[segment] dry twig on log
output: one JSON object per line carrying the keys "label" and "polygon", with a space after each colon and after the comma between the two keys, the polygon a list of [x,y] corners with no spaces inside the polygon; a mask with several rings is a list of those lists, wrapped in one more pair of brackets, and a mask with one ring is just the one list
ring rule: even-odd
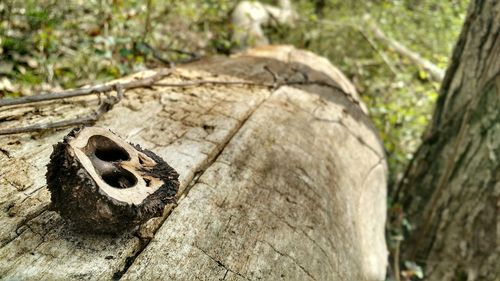
{"label": "dry twig on log", "polygon": [[355,28],[368,43],[373,50],[377,53],[388,67],[391,72],[395,75],[397,75],[398,71],[394,65],[383,51],[380,50],[373,41],[365,32],[361,27],[356,26]]}
{"label": "dry twig on log", "polygon": [[62,92],[25,97],[14,99],[0,100],[0,107],[4,106],[17,105],[45,101],[88,95],[98,93],[98,94],[115,90],[117,94],[116,96],[109,96],[101,103],[96,111],[90,115],[62,121],[32,125],[16,128],[0,129],[0,135],[5,135],[22,133],[40,131],[50,129],[81,125],[83,124],[88,125],[96,121],[104,114],[113,108],[122,99],[125,90],[141,87],[150,87],[156,82],[167,76],[171,73],[171,69],[163,69],[155,74],[146,78],[125,83],[117,83],[106,85],[97,85],[92,87],[76,89]]}
{"label": "dry twig on log", "polygon": [[45,94],[37,96],[32,96],[9,100],[0,101],[0,107],[4,106],[25,104],[30,103],[74,97],[106,92],[114,90],[117,92],[117,96],[108,96],[106,100],[101,103],[99,107],[94,113],[87,116],[66,120],[48,123],[38,124],[15,128],[0,129],[0,135],[6,135],[40,131],[52,129],[80,125],[90,125],[97,121],[101,116],[113,108],[123,97],[124,90],[133,88],[158,86],[165,87],[195,87],[209,84],[216,85],[245,85],[267,87],[275,89],[282,86],[305,85],[318,85],[336,89],[343,93],[359,107],[359,103],[339,87],[323,81],[310,81],[306,75],[305,80],[295,81],[278,81],[279,77],[266,66],[263,68],[273,76],[273,83],[247,81],[239,80],[228,81],[212,80],[196,80],[176,82],[171,83],[157,82],[171,73],[170,69],[161,70],[157,73],[147,78],[126,83],[117,83],[106,85],[101,85],[49,94]]}
{"label": "dry twig on log", "polygon": [[94,113],[87,116],[80,117],[72,119],[55,122],[38,124],[22,127],[16,128],[12,128],[4,129],[0,130],[0,135],[5,135],[22,133],[40,131],[50,129],[66,127],[80,125],[87,125],[91,124],[96,121],[104,114],[110,110],[122,99],[123,95],[123,84],[118,83],[113,85],[117,93],[117,96],[108,96],[107,99],[102,102],[99,107]]}
{"label": "dry twig on log", "polygon": [[8,99],[0,100],[0,107],[7,106],[24,104],[45,101],[88,95],[112,91],[116,89],[117,84],[119,84],[124,91],[130,89],[142,87],[146,87],[150,86],[159,80],[171,74],[172,69],[161,69],[155,74],[146,78],[125,83],[118,83],[111,84],[97,85],[92,87],[75,89],[71,90],[54,93],[29,96],[13,99]]}
{"label": "dry twig on log", "polygon": [[134,48],[138,49],[140,52],[144,53],[143,49],[147,49],[155,59],[168,67],[173,67],[178,64],[182,64],[192,62],[201,59],[201,55],[197,53],[171,48],[162,48],[162,50],[160,51],[176,53],[182,55],[188,56],[188,58],[176,60],[177,61],[172,61],[162,56],[161,52],[144,41],[145,42],[139,42],[135,44]]}

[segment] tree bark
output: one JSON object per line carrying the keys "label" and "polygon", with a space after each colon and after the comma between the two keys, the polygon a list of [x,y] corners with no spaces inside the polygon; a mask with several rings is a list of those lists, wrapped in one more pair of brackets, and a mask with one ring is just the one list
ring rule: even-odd
{"label": "tree bark", "polygon": [[[179,67],[167,78],[161,81],[165,85],[188,80],[255,81],[266,85],[204,84],[179,88],[162,86],[127,91],[120,102],[97,122],[97,126],[109,128],[126,140],[156,153],[179,173],[178,205],[165,210],[163,217],[150,220],[135,233],[125,233],[114,236],[94,235],[75,232],[52,210],[44,176],[52,145],[58,142],[70,129],[0,137],[0,185],[0,277],[7,279],[75,280],[79,279],[210,280],[384,280],[387,254],[384,237],[387,168],[383,150],[375,129],[350,82],[324,58],[286,46],[258,48],[231,58],[213,58]],[[87,96],[71,99],[71,104],[52,101],[41,104],[12,106],[0,112],[5,128],[88,114],[89,106],[97,104],[97,97]],[[149,76],[147,71],[135,76]]]}
{"label": "tree bark", "polygon": [[500,185],[500,1],[472,1],[462,32],[454,51],[451,64],[446,74],[432,120],[421,146],[415,155],[401,187],[401,197],[412,224],[416,227],[404,249],[406,258],[414,260],[424,265],[428,280],[496,280],[500,274],[498,263],[500,256],[498,229],[500,222],[498,214]]}

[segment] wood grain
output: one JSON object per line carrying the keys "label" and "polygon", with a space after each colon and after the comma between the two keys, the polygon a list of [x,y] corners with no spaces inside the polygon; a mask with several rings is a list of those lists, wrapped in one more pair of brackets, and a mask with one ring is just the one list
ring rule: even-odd
{"label": "wood grain", "polygon": [[[275,46],[255,49],[231,58],[217,57],[182,66],[160,83],[205,79],[227,81],[234,80],[273,83],[275,78],[264,68],[269,68],[280,79],[291,81],[308,80],[308,84],[274,88],[256,85],[204,85],[182,88],[158,87],[128,91],[121,102],[97,122],[98,126],[109,128],[130,142],[137,143],[161,156],[180,173],[179,205],[165,210],[164,217],[147,222],[138,233],[127,233],[117,236],[88,235],[74,232],[50,207],[44,176],[51,148],[68,130],[0,137],[0,186],[0,275],[3,279],[100,280],[105,279],[242,280],[384,280],[387,255],[384,236],[386,181],[387,170],[383,149],[365,108],[349,81],[324,58],[288,46]],[[67,104],[49,102],[34,106],[12,107],[0,113],[4,127],[56,120],[87,113],[98,102],[92,97],[80,97]],[[151,75],[150,71],[135,76]]]}

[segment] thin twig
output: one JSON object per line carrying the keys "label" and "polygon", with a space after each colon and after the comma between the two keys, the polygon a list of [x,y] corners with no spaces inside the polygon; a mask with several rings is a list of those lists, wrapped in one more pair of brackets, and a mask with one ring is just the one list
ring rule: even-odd
{"label": "thin twig", "polygon": [[85,124],[85,125],[90,124],[94,119],[90,116],[84,116],[86,117],[81,117],[69,120],[57,121],[59,122],[46,123],[31,125],[23,127],[16,128],[12,128],[4,129],[0,130],[0,135],[6,135],[23,133],[40,131],[49,129],[65,127],[80,125]]}
{"label": "thin twig", "polygon": [[156,82],[167,76],[171,74],[172,70],[170,69],[161,69],[155,74],[146,78],[124,83],[118,83],[101,85],[97,85],[92,87],[82,88],[71,90],[47,94],[43,94],[12,99],[6,99],[0,100],[0,107],[24,104],[38,102],[60,99],[81,96],[89,95],[99,93],[108,92],[116,89],[116,85],[120,84],[122,89],[125,90],[142,87],[150,86]]}
{"label": "thin twig", "polygon": [[359,101],[355,100],[352,98],[350,94],[344,92],[342,88],[324,81],[288,81],[277,83],[254,82],[250,81],[230,81],[208,80],[192,80],[190,81],[186,81],[170,83],[165,83],[161,82],[159,83],[155,83],[151,86],[174,87],[192,87],[204,85],[208,84],[217,85],[249,85],[266,87],[275,88],[283,86],[305,85],[317,85],[326,87],[333,88],[340,91],[350,98],[348,99],[353,99],[352,102],[359,104]]}
{"label": "thin twig", "polygon": [[166,51],[171,52],[172,52],[180,54],[189,56],[192,59],[199,59],[201,57],[198,53],[182,50],[168,47],[163,49]]}
{"label": "thin twig", "polygon": [[151,18],[152,0],[148,0],[147,2],[146,15],[144,27],[144,30],[142,36],[142,40],[143,42],[147,39],[146,38],[150,31],[151,25]]}
{"label": "thin twig", "polygon": [[121,101],[125,90],[134,88],[159,86],[166,87],[191,87],[209,84],[216,85],[247,85],[267,87],[274,89],[284,86],[301,85],[317,85],[332,88],[338,90],[342,93],[352,102],[359,106],[359,101],[355,100],[350,94],[346,93],[339,87],[323,81],[309,81],[306,76],[306,81],[278,81],[277,75],[269,69],[265,68],[273,75],[273,83],[246,81],[197,80],[169,83],[155,82],[171,73],[170,69],[167,71],[161,71],[154,75],[141,80],[134,81],[126,83],[118,83],[106,85],[100,85],[88,88],[80,89],[57,93],[30,97],[26,98],[37,98],[35,99],[29,99],[21,98],[12,100],[7,104],[2,104],[0,99],[0,106],[14,105],[73,97],[87,95],[94,93],[108,92],[114,89],[117,93],[116,97],[112,95],[102,102],[99,107],[94,113],[84,117],[79,117],[74,119],[55,122],[42,124],[30,125],[25,127],[4,129],[0,130],[0,135],[5,135],[23,133],[85,124],[91,124],[95,122],[104,114],[112,109],[115,105]]}
{"label": "thin twig", "polygon": [[173,66],[177,65],[178,64],[184,64],[194,62],[199,60],[203,57],[199,54],[194,52],[190,52],[176,49],[168,48],[165,51],[173,52],[189,56],[188,58],[180,59],[177,60],[173,62]]}
{"label": "thin twig", "polygon": [[155,49],[147,43],[145,42],[140,42],[135,44],[135,48],[142,53],[145,54],[144,52],[140,50],[139,45],[140,43],[140,46],[145,48],[149,50],[154,58],[160,62],[168,67],[173,67],[175,63],[165,58]]}
{"label": "thin twig", "polygon": [[400,245],[401,241],[402,240],[398,239],[396,240],[396,244],[394,256],[394,273],[396,280],[396,281],[400,281],[401,279],[399,261],[400,263],[399,257],[400,259]]}
{"label": "thin twig", "polygon": [[376,44],[371,37],[367,35],[363,28],[358,23],[350,22],[352,21],[342,22],[343,21],[338,22],[329,20],[322,19],[320,22],[324,25],[326,25],[330,27],[349,28],[359,33],[363,38],[369,45],[379,56],[393,74],[396,75],[398,74],[398,70],[396,69],[395,64],[391,62],[386,53],[379,49]]}
{"label": "thin twig", "polygon": [[118,83],[114,85],[117,95],[116,97],[112,96],[109,97],[101,103],[98,109],[93,113],[87,116],[82,117],[78,117],[73,119],[49,123],[37,124],[18,128],[14,128],[4,129],[0,130],[0,135],[5,135],[39,131],[50,129],[66,127],[80,125],[87,125],[91,124],[95,122],[103,115],[107,112],[111,110],[123,97],[124,93],[122,85]]}
{"label": "thin twig", "polygon": [[274,84],[273,88],[275,88],[275,89],[279,87],[279,79],[278,75],[274,72],[266,65],[264,66],[264,70],[265,70],[269,73],[270,73],[273,79],[273,86]]}
{"label": "thin twig", "polygon": [[172,87],[186,87],[199,86],[208,84],[219,85],[251,85],[258,86],[273,87],[273,84],[248,81],[229,81],[207,80],[189,80],[191,81],[186,81],[170,83],[154,83],[153,86]]}
{"label": "thin twig", "polygon": [[369,36],[359,27],[355,27],[355,28],[368,43],[373,50],[377,53],[395,76],[397,76],[398,72],[393,64],[384,52],[380,50]]}
{"label": "thin twig", "polygon": [[[196,80],[179,82],[171,83],[156,83],[152,86],[175,87],[192,87],[209,84],[216,85],[248,85],[268,87],[274,90],[282,86],[300,86],[315,85],[322,86],[335,89],[342,93],[347,99],[358,106],[360,106],[360,102],[354,98],[351,94],[347,93],[340,87],[324,81],[310,81],[306,76],[306,80],[298,81],[279,81],[271,83],[260,82],[244,81],[229,81],[207,80]],[[272,71],[273,79],[277,79],[278,78]],[[264,69],[270,71],[270,69]]]}
{"label": "thin twig", "polygon": [[145,48],[147,48],[151,53],[155,59],[168,66],[171,67],[175,66],[177,64],[182,64],[191,62],[199,60],[202,57],[199,54],[192,52],[176,49],[170,48],[163,48],[162,52],[163,51],[168,52],[172,52],[180,54],[189,56],[189,58],[176,60],[177,61],[172,61],[163,57],[158,50],[151,46],[148,42],[143,42],[139,43]]}
{"label": "thin twig", "polygon": [[409,49],[405,46],[397,41],[388,37],[377,24],[374,22],[368,14],[364,16],[364,20],[367,25],[369,29],[376,39],[383,42],[396,52],[401,55],[406,57],[426,71],[434,81],[441,82],[444,77],[444,70],[434,64],[428,60],[424,58],[419,54]]}

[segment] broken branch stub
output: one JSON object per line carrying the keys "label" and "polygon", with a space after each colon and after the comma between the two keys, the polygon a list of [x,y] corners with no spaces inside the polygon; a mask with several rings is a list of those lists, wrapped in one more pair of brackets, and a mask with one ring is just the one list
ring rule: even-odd
{"label": "broken branch stub", "polygon": [[55,145],[49,162],[46,177],[54,209],[64,218],[72,222],[75,227],[79,230],[106,233],[115,233],[140,224],[154,217],[161,216],[166,204],[175,202],[175,197],[179,185],[177,172],[158,156],[149,150],[144,150],[138,145],[129,144],[110,131],[99,127],[86,127],[72,130],[62,141]]}

